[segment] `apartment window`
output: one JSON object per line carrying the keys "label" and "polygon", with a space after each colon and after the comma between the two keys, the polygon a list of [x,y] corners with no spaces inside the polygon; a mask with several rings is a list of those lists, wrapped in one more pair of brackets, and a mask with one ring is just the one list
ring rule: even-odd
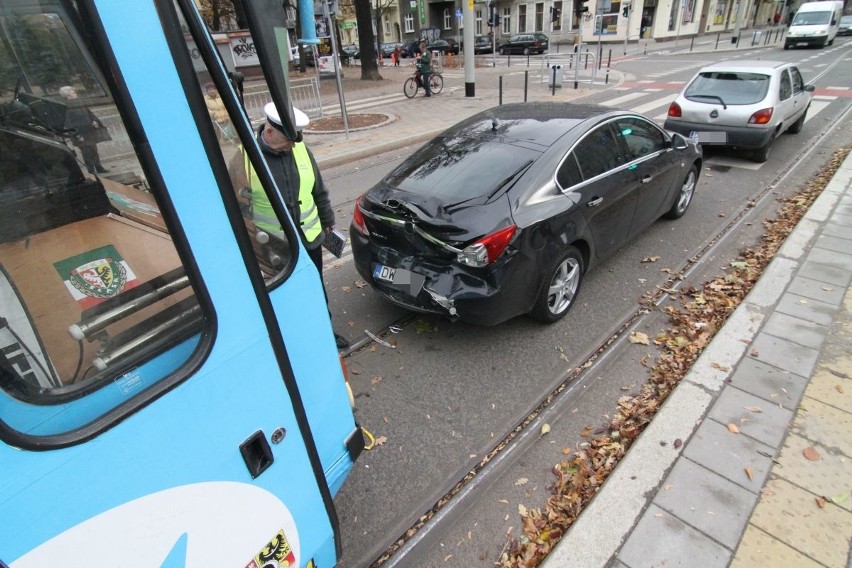
{"label": "apartment window", "polygon": [[562,11],[563,1],[556,1],[552,4],[554,8],[557,12],[559,14],[556,20],[552,22],[552,29],[555,31],[562,29]]}
{"label": "apartment window", "polygon": [[526,5],[518,5],[518,22],[517,33],[521,33],[526,31],[527,27],[526,18]]}
{"label": "apartment window", "polygon": [[448,9],[444,9],[443,14],[443,27],[446,31],[452,29],[452,12]]}
{"label": "apartment window", "polygon": [[534,31],[542,31],[544,28],[544,3],[535,3],[535,24]]}
{"label": "apartment window", "polygon": [[414,23],[413,25],[414,19],[413,14],[409,12],[409,13],[405,15],[404,22],[404,29],[405,33],[414,33]]}
{"label": "apartment window", "polygon": [[483,35],[482,16],[482,10],[476,10],[475,15],[475,35]]}
{"label": "apartment window", "polygon": [[511,8],[506,6],[503,10],[503,14],[501,19],[502,25],[501,31],[503,35],[507,35],[511,34]]}

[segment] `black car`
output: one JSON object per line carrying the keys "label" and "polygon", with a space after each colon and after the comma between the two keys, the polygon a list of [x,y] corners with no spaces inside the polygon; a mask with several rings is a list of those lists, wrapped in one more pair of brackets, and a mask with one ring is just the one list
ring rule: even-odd
{"label": "black car", "polygon": [[447,54],[447,53],[455,55],[459,54],[459,47],[457,43],[453,40],[453,44],[448,40],[438,39],[426,47],[431,52],[438,52],[442,54]]}
{"label": "black car", "polygon": [[480,35],[475,37],[474,46],[474,53],[479,54],[492,53],[493,47],[492,38],[489,36],[484,36]]}
{"label": "black car", "polygon": [[410,57],[414,57],[419,51],[419,42],[415,41],[409,41],[404,43],[403,43],[400,49],[401,51],[401,56],[406,58]]}
{"label": "black car", "polygon": [[500,55],[519,54],[527,55],[534,54],[541,54],[548,48],[546,38],[543,42],[540,36],[545,34],[528,33],[512,35],[506,42],[498,46],[498,51]]}
{"label": "black car", "polygon": [[576,298],[585,272],[662,216],[680,218],[691,202],[702,164],[701,148],[679,134],[670,135],[644,116],[599,106],[564,103],[520,103],[495,107],[459,123],[422,147],[356,201],[350,234],[354,259],[359,274],[387,299],[410,310],[437,314],[482,325],[494,325],[525,313],[542,322],[554,322],[566,314]]}

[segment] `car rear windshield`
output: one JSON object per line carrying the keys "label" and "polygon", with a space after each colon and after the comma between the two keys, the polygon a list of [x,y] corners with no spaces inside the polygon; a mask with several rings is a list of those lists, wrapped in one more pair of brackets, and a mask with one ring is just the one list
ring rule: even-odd
{"label": "car rear windshield", "polygon": [[438,139],[423,148],[387,176],[385,182],[396,188],[419,195],[435,197],[447,203],[456,203],[470,199],[491,194],[506,185],[541,154],[534,151],[513,145],[496,142],[479,145],[473,141],[448,147]]}
{"label": "car rear windshield", "polygon": [[688,100],[713,104],[720,104],[720,99],[724,104],[739,105],[754,104],[764,99],[768,91],[770,82],[770,76],[765,74],[746,72],[716,71],[701,72],[687,88],[684,95]]}

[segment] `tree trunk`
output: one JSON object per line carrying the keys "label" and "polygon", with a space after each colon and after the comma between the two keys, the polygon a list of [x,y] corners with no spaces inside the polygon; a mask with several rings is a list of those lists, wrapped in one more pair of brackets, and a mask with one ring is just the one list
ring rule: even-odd
{"label": "tree trunk", "polygon": [[371,0],[354,0],[354,4],[359,34],[359,45],[361,65],[361,80],[371,80],[375,81],[383,79],[379,73],[377,62],[377,56],[375,44],[375,39],[372,29]]}

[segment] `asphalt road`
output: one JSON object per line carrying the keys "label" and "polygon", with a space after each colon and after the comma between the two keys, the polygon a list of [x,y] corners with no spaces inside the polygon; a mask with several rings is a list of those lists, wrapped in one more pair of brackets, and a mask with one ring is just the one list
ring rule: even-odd
{"label": "asphalt road", "polygon": [[[364,285],[346,257],[324,271],[336,327],[353,336],[366,329],[395,344],[393,349],[373,342],[347,356],[359,422],[384,443],[363,454],[336,500],[343,536],[343,566],[367,566],[433,506],[581,364],[630,320],[651,335],[666,325],[658,313],[638,315],[640,297],[664,284],[668,275],[660,269],[685,270],[695,256],[704,254],[688,274],[686,283],[697,283],[720,272],[742,247],[754,242],[761,232],[761,221],[776,211],[776,197],[790,194],[838,147],[852,142],[847,115],[841,129],[837,119],[852,106],[852,57],[842,41],[832,50],[759,51],[760,58],[797,61],[807,82],[815,81],[818,91],[802,133],[780,137],[767,164],[754,164],[735,152],[710,152],[691,209],[680,221],[659,221],[587,276],[577,303],[565,319],[546,327],[521,317],[492,329],[452,323],[426,315],[406,319],[397,333],[388,333],[388,325],[410,314],[385,302]],[[401,566],[490,566],[498,558],[507,534],[518,536],[521,530],[517,506],[539,507],[546,498],[551,466],[560,461],[563,447],[577,448],[585,425],[599,425],[616,407],[617,398],[641,385],[648,373],[638,360],[655,351],[618,340],[576,378],[541,418],[552,426],[551,434],[540,437],[540,422],[531,425],[452,500],[389,564]],[[628,107],[658,119],[681,87],[700,66],[723,57],[742,59],[750,56],[748,51],[723,55],[655,55],[619,61],[618,68],[629,76],[622,89],[592,93],[586,101]],[[348,226],[354,199],[414,149],[403,149],[324,172],[332,189],[340,226]],[[641,262],[647,256],[661,257],[655,263]]]}

